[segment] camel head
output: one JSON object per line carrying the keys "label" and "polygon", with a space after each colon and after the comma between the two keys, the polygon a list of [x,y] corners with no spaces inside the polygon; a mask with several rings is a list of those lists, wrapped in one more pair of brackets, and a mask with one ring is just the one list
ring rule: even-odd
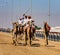
{"label": "camel head", "polygon": [[18,26],[18,22],[12,22],[13,26],[13,28],[17,26]]}

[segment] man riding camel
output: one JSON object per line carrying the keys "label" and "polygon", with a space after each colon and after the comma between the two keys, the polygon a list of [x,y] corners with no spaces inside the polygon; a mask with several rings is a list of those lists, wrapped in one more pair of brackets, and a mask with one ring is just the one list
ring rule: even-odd
{"label": "man riding camel", "polygon": [[31,16],[25,16],[25,17],[24,21],[25,20],[24,24],[25,24],[24,28],[25,32],[24,31],[25,35],[25,43],[27,46],[27,38],[30,39],[28,40],[31,45],[31,41],[33,33],[33,28],[32,30],[33,24],[32,26],[33,22],[33,19],[31,19]]}
{"label": "man riding camel", "polygon": [[34,32],[35,34],[35,29],[34,20],[30,18],[32,17],[30,16],[28,16],[28,22],[30,22],[29,26],[32,28],[32,35],[33,37],[32,38],[34,41],[35,37],[33,36],[35,36]]}
{"label": "man riding camel", "polygon": [[[21,17],[19,21],[18,19],[19,27],[23,26],[23,31],[25,38],[25,44],[27,44],[27,39],[31,39],[27,36],[31,35],[32,34],[28,32],[30,31],[27,31],[30,27],[32,31],[34,30],[32,30],[34,27],[34,21],[35,20],[31,19],[31,16],[28,16],[24,15],[22,19]],[[32,33],[33,33],[34,32],[32,32]],[[29,34],[30,35],[28,35],[28,34]]]}
{"label": "man riding camel", "polygon": [[18,21],[19,26],[23,25],[22,24],[22,19],[21,17]]}

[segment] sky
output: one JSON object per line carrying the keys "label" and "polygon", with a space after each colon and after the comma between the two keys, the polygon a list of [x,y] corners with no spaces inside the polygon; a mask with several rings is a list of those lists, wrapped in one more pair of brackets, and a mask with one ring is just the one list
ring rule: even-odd
{"label": "sky", "polygon": [[[21,17],[28,9],[28,13],[27,11],[26,15],[30,15],[33,17],[31,18],[35,20],[35,24],[40,27],[43,27],[44,23],[44,21],[48,22],[48,23],[51,27],[54,26],[60,26],[60,0],[50,0],[50,20],[49,17],[49,0],[0,0],[0,27],[7,28],[11,28],[12,26],[12,22],[18,21],[19,17]],[[31,1],[32,1],[32,2],[31,3]]]}

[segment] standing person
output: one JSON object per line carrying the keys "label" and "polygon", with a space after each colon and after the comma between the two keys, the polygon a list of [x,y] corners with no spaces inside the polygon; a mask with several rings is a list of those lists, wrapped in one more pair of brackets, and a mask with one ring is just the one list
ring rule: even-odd
{"label": "standing person", "polygon": [[48,45],[48,38],[50,30],[50,26],[46,23],[48,22],[44,22],[44,30],[45,38],[45,42],[46,44],[44,45]]}

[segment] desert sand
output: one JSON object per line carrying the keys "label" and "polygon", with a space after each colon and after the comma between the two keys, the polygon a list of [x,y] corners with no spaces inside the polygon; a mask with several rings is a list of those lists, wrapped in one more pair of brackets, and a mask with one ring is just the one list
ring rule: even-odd
{"label": "desert sand", "polygon": [[44,46],[45,44],[45,43],[44,39],[43,39],[36,37],[37,38],[33,41],[32,42],[32,46],[27,46],[29,45],[25,46],[22,44],[24,44],[24,40],[19,40],[18,42],[20,43],[16,46],[15,47],[12,43],[12,34],[8,33],[0,32],[0,55],[60,55],[60,42],[54,41],[50,41],[49,39],[49,45],[48,46]]}

